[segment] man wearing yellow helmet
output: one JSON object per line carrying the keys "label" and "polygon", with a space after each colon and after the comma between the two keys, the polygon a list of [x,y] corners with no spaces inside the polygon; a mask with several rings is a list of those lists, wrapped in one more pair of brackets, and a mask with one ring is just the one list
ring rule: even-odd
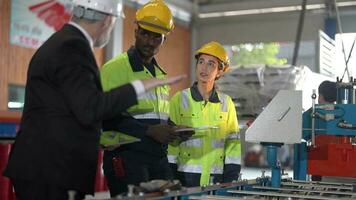
{"label": "man wearing yellow helmet", "polygon": [[[113,150],[106,150],[104,154],[103,170],[108,182],[111,196],[115,196],[123,192],[127,191],[127,184],[139,185],[137,184],[154,179],[171,179],[172,177],[166,154],[168,143],[178,138],[177,134],[174,127],[167,124],[169,109],[169,86],[162,86],[148,92],[138,97],[138,104],[127,109],[125,120],[121,117],[111,121],[106,121],[104,125],[104,132],[101,137],[101,145],[106,146],[114,145],[119,142],[126,141],[136,142],[120,146]],[[173,30],[173,18],[171,12],[165,3],[160,0],[155,0],[147,3],[136,12],[136,21],[137,27],[135,31],[135,44],[126,52],[117,56],[105,64],[101,70],[101,78],[104,91],[108,91],[116,87],[137,79],[143,79],[153,77],[160,79],[165,79],[166,73],[158,64],[154,57],[158,52],[165,40],[167,35]]]}
{"label": "man wearing yellow helmet", "polygon": [[216,91],[214,86],[215,82],[229,67],[229,59],[223,47],[218,42],[209,42],[196,51],[196,77],[197,81],[191,87],[177,93],[172,98],[170,102],[170,118],[176,125],[183,125],[196,128],[195,135],[185,142],[169,145],[168,158],[177,178],[181,181],[183,185],[189,187],[193,186],[206,185],[212,182],[230,182],[237,179],[240,171],[240,143],[238,135],[239,130],[234,103],[228,95]]}

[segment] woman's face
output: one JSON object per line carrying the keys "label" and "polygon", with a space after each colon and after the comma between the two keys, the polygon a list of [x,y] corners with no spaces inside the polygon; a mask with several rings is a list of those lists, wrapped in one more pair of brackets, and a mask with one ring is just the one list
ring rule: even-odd
{"label": "woman's face", "polygon": [[222,72],[223,71],[219,69],[219,61],[216,57],[209,55],[205,54],[201,54],[198,59],[197,61],[196,68],[196,78],[198,82],[208,83],[210,82],[214,82],[217,77],[221,76]]}

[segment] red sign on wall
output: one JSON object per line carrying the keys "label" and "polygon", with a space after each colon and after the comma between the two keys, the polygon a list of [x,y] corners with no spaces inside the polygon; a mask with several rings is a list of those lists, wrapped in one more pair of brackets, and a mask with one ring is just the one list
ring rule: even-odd
{"label": "red sign on wall", "polygon": [[11,23],[10,40],[11,44],[17,45],[30,48],[37,48],[51,35],[56,31],[60,29],[65,23],[69,21],[71,16],[72,6],[69,0],[51,0],[47,1],[39,0],[13,0],[11,10]]}

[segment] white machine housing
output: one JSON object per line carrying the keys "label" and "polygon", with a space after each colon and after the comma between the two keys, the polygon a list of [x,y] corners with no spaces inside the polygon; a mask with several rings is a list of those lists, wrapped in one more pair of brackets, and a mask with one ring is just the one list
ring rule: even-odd
{"label": "white machine housing", "polygon": [[250,127],[246,130],[246,134],[245,138],[247,142],[258,143],[272,143],[293,144],[301,142],[302,134],[302,91],[288,90],[280,90],[277,94],[262,112],[255,120]]}

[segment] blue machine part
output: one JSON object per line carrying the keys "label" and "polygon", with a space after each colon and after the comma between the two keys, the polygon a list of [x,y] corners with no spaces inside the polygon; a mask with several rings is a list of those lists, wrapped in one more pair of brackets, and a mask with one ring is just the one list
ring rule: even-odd
{"label": "blue machine part", "polygon": [[[356,136],[356,104],[324,104],[322,105],[316,105],[315,112],[316,113],[315,120],[315,135],[326,135],[349,136]],[[307,172],[307,146],[305,141],[300,144],[294,144],[294,180],[306,180]],[[311,129],[312,119],[312,108],[303,113],[303,129],[302,138],[307,141],[311,139],[311,135],[312,131]]]}
{"label": "blue machine part", "polygon": [[16,134],[17,125],[16,123],[4,122],[0,122],[0,138],[15,138]]}
{"label": "blue machine part", "polygon": [[284,144],[280,143],[267,143],[263,142],[260,144],[267,148],[267,159],[268,163],[271,168],[272,176],[270,185],[273,187],[280,187],[281,179],[281,168],[280,164],[277,160],[277,154],[278,148],[282,146]]}
{"label": "blue machine part", "polygon": [[295,180],[304,180],[305,182],[307,175],[307,147],[306,142],[303,142],[299,144],[294,144],[294,164],[293,175]]}
{"label": "blue machine part", "polygon": [[[350,136],[356,136],[356,105],[352,104],[336,104],[334,105],[317,105],[315,110],[317,114],[315,118],[315,131],[316,135],[323,134],[331,135]],[[311,108],[309,110],[303,113],[303,133],[302,135],[303,139],[308,140],[311,138],[311,123],[312,119],[311,112]],[[335,108],[330,110],[328,109],[322,109],[317,107],[330,106]],[[321,119],[324,117],[328,118],[333,117],[334,119],[329,120]]]}
{"label": "blue machine part", "polygon": [[272,172],[271,185],[273,187],[280,187],[281,181],[281,170],[280,166],[277,161],[277,151],[280,146],[281,145],[276,145],[270,144],[266,146],[267,148],[267,160],[269,165],[272,169],[271,168]]}

